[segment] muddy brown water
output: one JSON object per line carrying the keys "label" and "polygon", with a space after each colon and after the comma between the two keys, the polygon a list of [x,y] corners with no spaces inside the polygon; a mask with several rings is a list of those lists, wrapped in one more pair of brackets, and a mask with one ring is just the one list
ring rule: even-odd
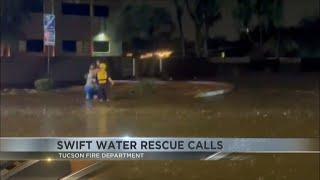
{"label": "muddy brown water", "polygon": [[[48,92],[29,93],[21,92],[1,94],[1,136],[82,136],[174,136],[197,137],[298,137],[305,138],[312,137],[319,138],[319,83],[310,83],[306,86],[297,84],[285,84],[281,86],[267,85],[263,87],[240,85],[228,94],[207,98],[192,98],[197,93],[219,88],[206,85],[199,85],[182,82],[173,82],[163,85],[156,85],[154,93],[136,94],[133,85],[124,84],[113,86],[111,102],[107,103],[94,102],[88,104],[84,99],[81,87],[76,87]],[[94,179],[101,179],[106,176],[110,179],[255,179],[259,180],[276,179],[319,179],[319,154],[247,154],[248,158],[236,161],[226,160],[206,162],[202,161],[132,161],[108,162],[107,168],[87,178]]]}

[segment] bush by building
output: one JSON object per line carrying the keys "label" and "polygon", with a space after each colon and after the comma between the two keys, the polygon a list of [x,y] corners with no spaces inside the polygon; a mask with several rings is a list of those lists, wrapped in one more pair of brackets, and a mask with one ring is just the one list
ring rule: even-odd
{"label": "bush by building", "polygon": [[52,89],[53,89],[53,81],[51,79],[45,78],[41,78],[43,79],[39,79],[34,82],[34,85],[37,90],[46,91]]}

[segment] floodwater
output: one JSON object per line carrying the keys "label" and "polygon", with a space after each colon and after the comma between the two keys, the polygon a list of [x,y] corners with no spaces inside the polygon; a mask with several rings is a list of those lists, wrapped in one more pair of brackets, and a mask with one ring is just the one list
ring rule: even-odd
{"label": "floodwater", "polygon": [[[308,77],[255,78],[228,80],[236,86],[231,93],[208,98],[194,98],[195,93],[221,88],[221,86],[200,85],[184,82],[171,82],[154,86],[153,93],[147,93],[138,94],[135,85],[127,84],[118,84],[113,87],[111,101],[107,103],[102,103],[95,101],[88,103],[84,99],[81,87],[75,87],[47,92],[28,93],[24,92],[2,93],[1,98],[1,136],[13,137],[18,136],[139,136],[173,136],[196,137],[266,137],[319,138],[319,77]],[[249,158],[242,160],[225,160],[205,162],[201,161],[134,161],[108,162],[107,168],[88,178],[93,179],[100,179],[105,176],[109,179],[255,179],[259,180],[276,179],[319,179],[319,154],[248,154]]]}

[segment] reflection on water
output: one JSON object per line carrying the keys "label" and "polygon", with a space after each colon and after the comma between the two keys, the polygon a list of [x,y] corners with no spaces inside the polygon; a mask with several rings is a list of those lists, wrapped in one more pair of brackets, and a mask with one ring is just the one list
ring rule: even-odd
{"label": "reflection on water", "polygon": [[[202,92],[212,88],[206,85],[199,85],[183,83],[172,83],[157,86],[156,94],[143,96],[136,96],[131,93],[131,85],[116,85],[113,89],[113,96],[111,102],[105,103],[94,101],[85,101],[80,87],[72,88],[64,91],[29,94],[22,93],[1,95],[1,136],[122,136],[126,135],[135,136],[161,136],[236,137],[319,137],[319,81],[307,80],[297,81],[286,81],[277,83],[271,82],[259,82],[260,86],[246,82],[236,82],[237,88],[229,94],[208,98],[193,98],[194,92]],[[90,178],[99,179],[106,176],[110,179],[204,179],[255,179],[259,180],[276,179],[319,179],[319,155],[305,154],[281,154],[277,155],[268,154],[264,155],[253,155],[249,159],[234,161],[227,160],[208,162],[181,161],[123,162],[110,162],[109,170],[102,171]],[[126,173],[122,173],[125,168]]]}
{"label": "reflection on water", "polygon": [[93,101],[91,100],[87,100],[86,99],[85,104],[86,109],[91,110],[93,107]]}

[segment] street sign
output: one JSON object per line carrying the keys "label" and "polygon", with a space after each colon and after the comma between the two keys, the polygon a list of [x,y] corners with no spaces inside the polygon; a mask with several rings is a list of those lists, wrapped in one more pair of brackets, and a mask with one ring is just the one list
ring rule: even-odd
{"label": "street sign", "polygon": [[44,45],[47,46],[54,46],[55,44],[55,15],[51,14],[44,14],[43,18],[44,34]]}

